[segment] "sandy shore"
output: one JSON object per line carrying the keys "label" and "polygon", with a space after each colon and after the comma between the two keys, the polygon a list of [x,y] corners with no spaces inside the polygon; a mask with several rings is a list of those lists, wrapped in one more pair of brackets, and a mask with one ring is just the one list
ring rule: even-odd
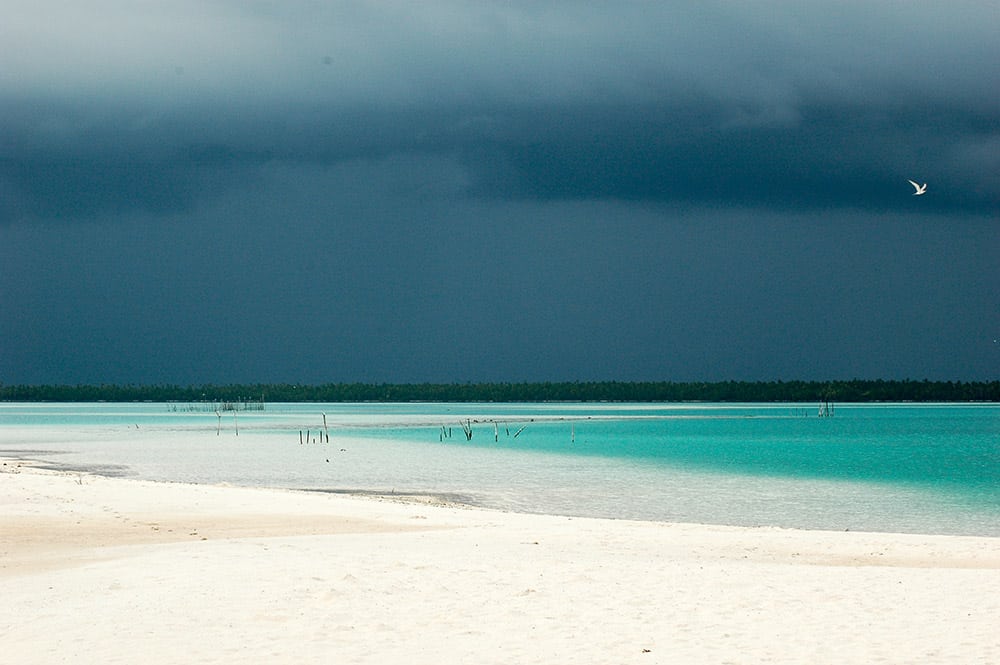
{"label": "sandy shore", "polygon": [[44,471],[8,459],[0,474],[0,654],[11,663],[203,663],[207,662],[474,663],[1000,663],[1000,539],[736,528],[524,515],[395,500],[273,490],[157,483]]}

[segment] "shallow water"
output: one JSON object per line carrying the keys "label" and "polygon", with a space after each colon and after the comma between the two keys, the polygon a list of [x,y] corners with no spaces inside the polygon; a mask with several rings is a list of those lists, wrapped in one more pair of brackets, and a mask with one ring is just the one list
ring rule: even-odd
{"label": "shallow water", "polygon": [[[0,404],[0,454],[17,454],[55,464],[159,480],[324,489],[439,493],[493,508],[574,515],[784,527],[1000,535],[1000,405],[837,405],[833,418],[818,418],[816,408],[802,405],[632,404],[272,404],[263,411],[216,412],[211,404]],[[472,427],[472,440],[467,440],[461,424]]]}

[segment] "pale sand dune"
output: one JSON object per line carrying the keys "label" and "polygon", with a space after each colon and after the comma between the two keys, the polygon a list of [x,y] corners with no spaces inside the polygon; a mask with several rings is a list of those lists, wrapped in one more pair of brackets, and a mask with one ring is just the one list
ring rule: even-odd
{"label": "pale sand dune", "polygon": [[0,475],[0,661],[15,663],[204,663],[209,662],[470,663],[1000,663],[1000,539],[734,528],[509,514],[465,508],[297,492],[145,482],[63,474],[21,467],[11,460]]}

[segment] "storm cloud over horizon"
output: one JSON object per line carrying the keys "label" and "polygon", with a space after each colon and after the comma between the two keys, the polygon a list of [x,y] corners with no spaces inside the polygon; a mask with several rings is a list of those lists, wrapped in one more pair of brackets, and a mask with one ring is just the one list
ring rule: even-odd
{"label": "storm cloud over horizon", "polygon": [[[473,380],[872,378],[994,379],[1000,368],[1000,228],[1000,47],[996,43],[997,13],[986,4],[801,3],[568,3],[180,2],[160,5],[105,0],[83,7],[67,2],[7,3],[0,41],[0,382],[458,381]],[[907,179],[929,183],[927,196],[915,197]]]}

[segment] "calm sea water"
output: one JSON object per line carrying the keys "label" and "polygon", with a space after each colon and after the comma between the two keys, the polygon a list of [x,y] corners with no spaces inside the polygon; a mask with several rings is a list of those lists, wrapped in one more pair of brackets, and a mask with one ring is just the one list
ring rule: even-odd
{"label": "calm sea water", "polygon": [[[19,455],[59,466],[159,480],[356,491],[437,493],[492,508],[586,516],[809,528],[1000,535],[1000,405],[836,405],[833,417],[819,418],[816,406],[741,404],[654,405],[638,404],[269,404],[264,411],[216,412],[210,404],[40,404],[0,403],[0,455]],[[473,432],[468,440],[463,425]]]}

